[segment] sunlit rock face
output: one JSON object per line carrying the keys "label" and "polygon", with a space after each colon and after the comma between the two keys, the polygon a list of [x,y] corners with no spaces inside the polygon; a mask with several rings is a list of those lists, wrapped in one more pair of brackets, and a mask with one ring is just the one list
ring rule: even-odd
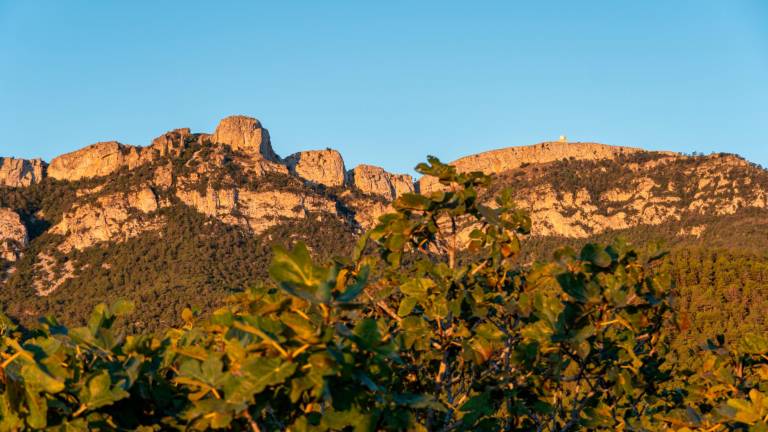
{"label": "sunlit rock face", "polygon": [[114,141],[99,142],[53,159],[48,169],[48,175],[54,179],[73,181],[82,179],[107,176],[124,167],[132,169],[161,157],[177,157],[192,144],[215,147],[228,146],[240,155],[243,163],[251,165],[255,174],[259,175],[265,172],[280,172],[286,169],[279,166],[280,158],[276,155],[271,146],[268,132],[257,119],[244,116],[230,116],[220,121],[214,134],[192,134],[189,128],[174,129],[158,137],[147,147],[127,145]]}
{"label": "sunlit rock face", "polygon": [[[742,158],[732,155],[714,155],[693,157],[663,152],[646,152],[651,158],[644,160],[640,158],[633,162],[602,162],[592,166],[585,164],[577,166],[582,172],[581,180],[571,181],[569,173],[563,171],[558,163],[535,165],[503,173],[496,181],[512,187],[513,195],[519,207],[529,212],[532,220],[534,235],[583,238],[614,230],[621,230],[639,226],[656,226],[703,217],[712,218],[733,215],[743,209],[768,209],[768,172],[750,164]],[[694,228],[681,230],[678,235],[700,236],[708,228],[697,224]]]}
{"label": "sunlit rock face", "polygon": [[229,145],[232,149],[242,151],[252,156],[260,156],[267,160],[275,162],[279,161],[279,158],[273,150],[271,146],[269,133],[256,118],[239,115],[227,117],[220,121],[211,139],[215,143],[221,143]]}
{"label": "sunlit rock face", "polygon": [[345,167],[343,159],[341,155],[338,151],[330,149],[322,150],[307,151],[295,153],[286,158],[285,162],[291,172],[296,175],[308,181],[330,187],[339,187],[344,185],[345,179]]}
{"label": "sunlit rock face", "polygon": [[410,193],[414,192],[414,184],[411,176],[404,174],[393,174],[386,171],[382,168],[375,166],[362,164],[347,173],[348,182],[361,191],[368,194],[378,195],[389,200],[393,200],[404,193]]}
{"label": "sunlit rock face", "polygon": [[214,217],[227,224],[242,226],[254,234],[258,234],[286,220],[306,218],[311,212],[323,212],[336,215],[336,204],[327,198],[311,194],[306,194],[275,190],[267,191],[256,191],[236,189],[224,189],[218,190],[209,188],[203,192],[195,190],[180,190],[176,193],[178,198],[187,205],[206,215]]}
{"label": "sunlit rock face", "polygon": [[26,187],[40,182],[44,178],[46,165],[42,160],[37,159],[33,160],[19,159],[8,157],[2,157],[0,160],[0,185],[11,187]]}
{"label": "sunlit rock face", "polygon": [[[534,145],[504,148],[467,156],[450,163],[455,166],[461,172],[481,171],[490,174],[498,173],[517,168],[525,164],[539,164],[552,162],[563,159],[590,160],[611,159],[623,154],[630,154],[645,151],[638,148],[616,146],[594,143],[546,142]],[[419,191],[424,193],[439,189],[440,185],[434,177],[423,177],[419,182]]]}
{"label": "sunlit rock face", "polygon": [[48,168],[48,176],[58,180],[65,180],[72,181],[89,178],[106,176],[115,172],[124,166],[132,169],[144,163],[151,158],[151,154],[140,147],[125,145],[115,141],[96,143],[79,150],[54,158]]}
{"label": "sunlit rock face", "polygon": [[28,232],[19,215],[11,209],[5,208],[0,208],[0,258],[6,261],[13,262],[17,261],[28,244]]}
{"label": "sunlit rock face", "polygon": [[188,148],[189,144],[195,142],[203,144],[210,139],[210,134],[192,134],[189,128],[179,128],[167,132],[153,140],[150,147],[159,157],[168,156],[174,157],[181,155],[184,150]]}
{"label": "sunlit rock face", "polygon": [[127,193],[119,193],[102,196],[75,206],[64,214],[60,222],[51,228],[51,232],[62,236],[66,239],[59,245],[59,250],[66,253],[73,249],[82,250],[102,242],[120,242],[137,236],[145,232],[157,229],[161,221],[157,218],[147,218],[142,216],[155,212],[160,206],[157,197],[151,188],[146,186]]}

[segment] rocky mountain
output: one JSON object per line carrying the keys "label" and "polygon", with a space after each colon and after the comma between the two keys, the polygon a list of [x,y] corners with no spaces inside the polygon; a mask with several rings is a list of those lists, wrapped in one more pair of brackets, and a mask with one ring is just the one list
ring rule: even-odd
{"label": "rocky mountain", "polygon": [[17,159],[10,157],[0,157],[0,185],[11,187],[24,187],[42,181],[46,167],[45,163],[41,160],[31,160]]}
{"label": "rocky mountain", "polygon": [[[258,120],[240,115],[223,119],[212,134],[191,132],[188,128],[174,129],[159,136],[146,146],[125,145],[115,141],[97,143],[45,162],[5,158],[0,161],[0,232],[3,277],[0,298],[9,314],[24,321],[52,311],[79,321],[94,303],[118,297],[134,298],[145,309],[135,327],[154,329],[169,324],[186,305],[209,309],[223,303],[226,294],[264,278],[272,244],[306,240],[317,255],[328,258],[351,248],[357,235],[373,225],[399,195],[412,192],[429,193],[442,187],[430,178],[414,179],[367,164],[348,169],[340,153],[330,149],[299,152],[281,159],[273,150],[269,133]],[[640,238],[658,236],[674,242],[719,241],[726,246],[737,240],[768,248],[765,226],[768,203],[768,171],[733,155],[692,156],[591,143],[548,142],[530,146],[507,148],[461,158],[453,163],[461,171],[481,170],[496,175],[495,190],[510,186],[520,206],[532,212],[534,244],[545,244],[548,237],[583,241],[621,231]],[[734,231],[725,236],[723,225]]]}

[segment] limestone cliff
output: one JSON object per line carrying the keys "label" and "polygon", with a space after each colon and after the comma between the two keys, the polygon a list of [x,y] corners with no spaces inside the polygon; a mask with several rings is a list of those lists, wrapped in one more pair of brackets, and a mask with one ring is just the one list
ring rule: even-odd
{"label": "limestone cliff", "polygon": [[209,216],[214,217],[228,224],[241,226],[248,229],[252,234],[259,234],[287,219],[303,219],[313,212],[324,212],[332,215],[336,215],[335,203],[327,198],[312,195],[273,190],[269,191],[256,191],[232,189],[216,190],[209,187],[204,194],[194,190],[177,190],[177,197],[186,204]]}
{"label": "limestone cliff", "polygon": [[[0,164],[0,184],[13,187],[41,185],[20,190],[0,188],[0,216],[0,238],[9,286],[33,290],[34,295],[55,296],[59,288],[78,281],[85,267],[115,283],[122,276],[111,274],[108,251],[121,248],[123,271],[148,250],[154,251],[153,260],[167,259],[169,263],[208,260],[215,269],[195,281],[200,284],[216,283],[232,289],[243,280],[228,276],[238,268],[219,269],[216,260],[239,252],[249,245],[312,237],[332,251],[354,244],[354,237],[375,225],[381,215],[391,211],[393,199],[417,189],[410,175],[388,173],[383,168],[363,164],[347,171],[341,153],[331,149],[299,152],[282,159],[273,151],[269,134],[258,120],[241,115],[222,119],[214,133],[196,133],[187,128],[173,129],[159,136],[145,147],[126,145],[113,141],[98,143],[54,159],[46,171],[44,162],[3,158]],[[496,193],[503,186],[512,187],[517,204],[531,212],[534,236],[558,236],[582,238],[638,227],[674,227],[673,237],[709,238],[716,223],[746,210],[758,211],[757,219],[768,213],[768,172],[732,155],[690,156],[590,143],[545,143],[524,147],[513,147],[464,157],[453,163],[462,171],[482,170],[495,175]],[[421,193],[433,192],[438,186],[428,178],[417,181]],[[167,275],[151,283],[172,284]],[[182,236],[184,244],[163,245]],[[480,197],[491,204],[491,196]]]}
{"label": "limestone cliff", "polygon": [[137,147],[122,144],[116,141],[96,143],[82,149],[54,158],[48,168],[48,175],[53,179],[73,181],[85,178],[108,176],[123,167],[135,168],[148,160],[148,153]]}
{"label": "limestone cliff", "polygon": [[28,232],[19,215],[11,209],[4,208],[0,208],[0,258],[6,261],[13,262],[17,261],[28,244]]}
{"label": "limestone cliff", "polygon": [[156,138],[152,142],[151,147],[160,157],[167,156],[180,156],[185,149],[189,148],[190,142],[196,142],[201,145],[211,137],[207,134],[192,134],[189,128],[178,128],[170,131]]}
{"label": "limestone cliff", "polygon": [[26,187],[41,182],[45,174],[46,165],[43,161],[38,159],[32,160],[18,159],[10,157],[0,157],[0,185],[11,187]]}
{"label": "limestone cliff", "polygon": [[411,176],[403,174],[392,174],[379,167],[365,164],[361,164],[351,170],[347,174],[349,183],[364,193],[378,195],[384,197],[385,199],[392,200],[405,193],[410,193],[414,192],[414,184]]}
{"label": "limestone cliff", "polygon": [[62,252],[67,253],[74,249],[82,250],[102,242],[119,242],[140,235],[141,233],[157,229],[162,221],[156,217],[151,218],[141,217],[156,211],[159,207],[159,202],[154,192],[148,186],[138,190],[122,193],[111,194],[99,197],[93,202],[88,202],[75,206],[68,212],[64,214],[60,222],[51,228],[51,233],[63,236],[65,240],[57,247]]}
{"label": "limestone cliff", "polygon": [[269,161],[278,162],[279,158],[273,150],[271,146],[269,133],[261,124],[257,119],[245,116],[237,115],[224,118],[218,125],[212,137],[212,142],[227,144],[236,150],[241,150],[246,153],[253,156],[260,156]]}
{"label": "limestone cliff", "polygon": [[[534,234],[582,238],[612,230],[621,230],[638,226],[651,226],[697,218],[709,218],[734,214],[742,209],[768,209],[768,173],[731,154],[690,157],[659,154],[649,158],[644,155],[628,155],[617,160],[573,161],[562,161],[511,170],[499,176],[497,182],[512,186],[519,205],[531,213]],[[700,234],[707,227],[700,227],[693,231],[682,229],[681,236],[693,232]]]}
{"label": "limestone cliff", "polygon": [[325,150],[307,151],[295,153],[286,158],[285,162],[292,173],[308,181],[330,187],[339,187],[344,185],[345,175],[345,168],[343,159],[340,153],[335,150],[327,149]]}
{"label": "limestone cliff", "polygon": [[[279,164],[280,158],[272,151],[268,132],[257,119],[244,116],[231,116],[220,121],[213,135],[192,133],[189,128],[174,129],[153,140],[152,145],[145,147],[127,145],[114,141],[96,143],[79,150],[54,158],[48,168],[48,176],[55,179],[73,181],[90,178],[107,176],[123,168],[132,169],[163,157],[177,157],[192,145],[216,147],[220,144],[227,145],[237,152],[242,163],[250,166],[254,175],[261,175],[267,172],[276,172],[285,171],[285,167]],[[42,178],[42,174],[38,176],[32,178]]]}
{"label": "limestone cliff", "polygon": [[[620,155],[644,152],[644,150],[637,148],[615,146],[593,143],[544,142],[539,144],[529,146],[511,147],[485,152],[464,157],[449,163],[455,166],[460,172],[481,171],[490,174],[496,174],[530,164],[542,164],[564,159],[588,160],[612,159]],[[429,177],[420,179],[419,190],[423,193],[432,191],[440,186],[434,178]],[[674,155],[670,151],[663,154]]]}

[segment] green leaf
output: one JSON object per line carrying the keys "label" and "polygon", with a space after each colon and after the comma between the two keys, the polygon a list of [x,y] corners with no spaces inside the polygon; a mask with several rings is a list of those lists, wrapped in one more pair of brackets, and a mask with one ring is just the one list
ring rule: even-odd
{"label": "green leaf", "polygon": [[431,207],[432,201],[428,198],[422,195],[413,193],[407,193],[402,195],[395,201],[393,205],[396,209],[401,210],[427,210]]}
{"label": "green leaf", "polygon": [[295,363],[291,363],[278,358],[257,358],[249,360],[244,369],[250,375],[249,379],[252,380],[253,390],[256,394],[262,391],[267,387],[283,383],[289,377],[295,372],[298,365]]}
{"label": "green leaf", "polygon": [[288,312],[281,315],[281,321],[284,323],[295,332],[298,338],[310,343],[316,343],[319,341],[318,336],[318,329],[313,324],[313,323],[297,313]]}
{"label": "green leaf", "polygon": [[101,303],[95,306],[88,321],[88,329],[92,335],[96,335],[107,319],[106,315],[108,309],[106,304]]}
{"label": "green leaf", "polygon": [[30,364],[22,366],[21,375],[27,385],[50,394],[55,394],[64,390],[65,386],[63,381],[53,377],[41,370],[38,366]]}
{"label": "green leaf", "polygon": [[112,380],[107,370],[103,370],[91,378],[87,382],[87,396],[80,401],[92,410],[104,406],[111,405],[120,400],[130,396],[126,391],[118,387],[112,388]]}
{"label": "green leaf", "polygon": [[345,291],[336,298],[336,301],[342,303],[347,303],[352,302],[357,299],[361,292],[365,289],[367,282],[369,271],[369,266],[363,266],[357,276],[356,281],[353,285],[349,286],[346,291]]}
{"label": "green leaf", "polygon": [[404,295],[420,299],[425,297],[429,289],[435,287],[435,283],[431,279],[423,278],[415,278],[410,280],[404,284],[400,286],[400,290]]}
{"label": "green leaf", "polygon": [[47,399],[39,395],[38,393],[27,388],[25,394],[29,412],[27,420],[29,426],[34,429],[44,429],[47,425],[47,418],[48,408]]}
{"label": "green leaf", "polygon": [[328,269],[315,266],[305,244],[300,242],[291,252],[281,247],[275,247],[272,263],[269,269],[269,274],[281,288],[290,294],[304,299],[314,303],[327,303],[331,297],[331,288],[335,281]]}
{"label": "green leaf", "polygon": [[361,320],[354,328],[353,334],[357,336],[360,344],[366,349],[372,349],[380,342],[381,336],[376,321],[370,318]]}
{"label": "green leaf", "polygon": [[133,302],[126,300],[122,299],[115,302],[110,309],[111,313],[116,316],[125,316],[130,314],[134,312],[135,308]]}
{"label": "green leaf", "polygon": [[414,308],[418,303],[418,299],[411,297],[404,297],[400,303],[397,313],[399,317],[404,317],[410,314]]}
{"label": "green leaf", "polygon": [[612,262],[612,257],[606,252],[604,248],[594,244],[587,244],[582,250],[581,255],[581,259],[590,262],[594,265],[601,268],[606,268],[611,266]]}

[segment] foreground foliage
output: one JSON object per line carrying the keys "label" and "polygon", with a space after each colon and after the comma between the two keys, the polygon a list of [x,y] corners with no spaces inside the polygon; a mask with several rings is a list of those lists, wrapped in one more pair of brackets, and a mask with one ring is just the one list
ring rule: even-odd
{"label": "foreground foliage", "polygon": [[670,279],[657,267],[663,251],[636,251],[620,240],[607,246],[587,245],[578,253],[566,249],[556,252],[554,261],[521,268],[517,264],[521,235],[529,232],[530,220],[513,206],[508,192],[501,192],[493,208],[480,204],[477,192],[488,187],[491,179],[480,173],[462,174],[432,158],[417,168],[422,174],[436,176],[446,189],[427,196],[406,194],[395,202],[396,212],[382,217],[379,225],[362,239],[351,256],[322,266],[313,261],[306,246],[276,250],[270,270],[273,283],[257,286],[234,297],[229,307],[202,318],[187,309],[182,314],[184,325],[160,337],[145,335],[123,336],[114,323],[133,312],[128,301],[96,306],[86,327],[68,329],[49,317],[30,330],[2,321],[0,417],[1,430],[204,430],[211,429],[317,431],[332,430],[542,430],[766,430],[768,413],[768,338],[749,334],[733,352],[716,336],[701,352],[702,368],[686,371],[669,352],[664,326],[675,325],[669,302]]}

